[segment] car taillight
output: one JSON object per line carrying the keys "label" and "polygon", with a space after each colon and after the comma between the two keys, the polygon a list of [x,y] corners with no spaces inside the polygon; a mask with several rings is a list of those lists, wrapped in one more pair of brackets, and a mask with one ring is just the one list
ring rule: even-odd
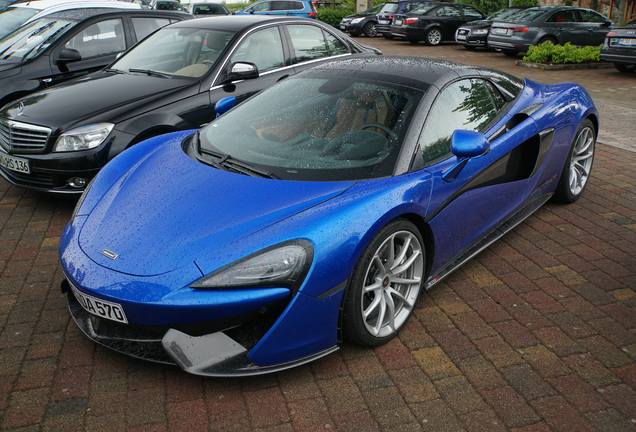
{"label": "car taillight", "polygon": [[386,17],[390,20],[394,20],[392,19],[396,16],[392,14],[391,14]]}
{"label": "car taillight", "polygon": [[317,13],[312,11],[308,13],[308,16],[311,17],[316,17],[317,15]]}
{"label": "car taillight", "polygon": [[617,36],[618,34],[617,32],[613,31],[612,31],[607,34],[607,36],[608,38]]}
{"label": "car taillight", "polygon": [[416,18],[408,18],[403,22],[407,25],[412,25],[417,23],[418,19]]}
{"label": "car taillight", "polygon": [[516,26],[511,30],[516,33],[525,33],[529,31],[529,30],[528,26]]}

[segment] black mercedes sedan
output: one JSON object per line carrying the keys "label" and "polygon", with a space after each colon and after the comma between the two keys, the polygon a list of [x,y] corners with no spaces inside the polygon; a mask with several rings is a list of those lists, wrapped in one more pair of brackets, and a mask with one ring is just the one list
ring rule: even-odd
{"label": "black mercedes sedan", "polygon": [[188,14],[139,10],[126,10],[110,8],[89,8],[63,11],[37,19],[26,24],[0,41],[0,106],[31,93],[103,68],[115,60],[117,56],[159,28],[192,17]]}
{"label": "black mercedes sedan", "polygon": [[530,46],[549,41],[555,44],[563,44],[569,42],[575,45],[601,45],[612,25],[611,21],[593,10],[567,6],[545,6],[529,8],[505,20],[493,22],[487,41],[489,47],[501,50],[505,55],[515,56],[520,52],[525,52]]}
{"label": "black mercedes sedan", "polygon": [[341,57],[379,53],[373,49],[364,47],[338,31],[317,21],[299,18],[247,15],[196,19],[175,23],[156,32],[130,50],[106,69],[15,101],[0,109],[0,174],[13,184],[37,190],[58,193],[80,193],[104,164],[128,147],[146,139],[168,132],[199,127],[215,118],[214,104],[224,97],[233,96],[238,103],[265,88],[318,63]]}
{"label": "black mercedes sedan", "polygon": [[516,14],[525,9],[518,7],[512,7],[499,10],[486,18],[487,19],[473,21],[459,27],[455,36],[455,41],[468,49],[474,49],[479,47],[483,48],[487,48],[487,36],[493,21],[498,20],[504,20],[509,19]]}
{"label": "black mercedes sedan", "polygon": [[410,43],[416,43],[423,41],[429,45],[438,45],[444,41],[453,41],[458,28],[466,23],[477,20],[482,20],[486,17],[482,12],[470,5],[454,3],[429,3],[421,7],[413,10],[405,15],[396,15],[391,26],[391,31],[394,37],[406,38]]}
{"label": "black mercedes sedan", "polygon": [[636,20],[632,20],[623,27],[614,29],[608,33],[601,51],[601,60],[613,63],[619,72],[636,72]]}

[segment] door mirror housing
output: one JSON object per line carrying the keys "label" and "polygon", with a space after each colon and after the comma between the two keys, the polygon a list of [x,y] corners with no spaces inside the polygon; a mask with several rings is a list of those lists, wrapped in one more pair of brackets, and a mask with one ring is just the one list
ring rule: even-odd
{"label": "door mirror housing", "polygon": [[231,66],[229,71],[227,75],[226,82],[230,83],[228,82],[243,80],[255,79],[259,77],[258,67],[254,63],[244,62],[234,62]]}
{"label": "door mirror housing", "polygon": [[609,28],[610,27],[613,25],[612,21],[607,21],[603,22],[602,26],[605,27]]}
{"label": "door mirror housing", "polygon": [[443,173],[442,178],[447,182],[455,179],[471,158],[479,157],[487,153],[490,148],[490,143],[482,133],[468,130],[455,130],[451,138],[451,151],[457,158],[457,163]]}
{"label": "door mirror housing", "polygon": [[237,100],[235,96],[228,96],[223,98],[216,102],[215,107],[215,117],[218,118],[226,112],[233,108],[236,104]]}
{"label": "door mirror housing", "polygon": [[59,53],[57,57],[57,63],[61,64],[65,64],[75,62],[82,60],[82,57],[79,51],[71,48],[63,48]]}

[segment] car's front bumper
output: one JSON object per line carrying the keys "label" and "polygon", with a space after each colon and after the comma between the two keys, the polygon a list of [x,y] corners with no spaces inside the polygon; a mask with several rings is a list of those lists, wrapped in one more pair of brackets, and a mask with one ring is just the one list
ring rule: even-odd
{"label": "car's front bumper", "polygon": [[350,22],[345,22],[341,21],[338,26],[338,27],[341,31],[355,35],[362,33],[365,22],[363,21],[355,23]]}
{"label": "car's front bumper", "polygon": [[461,35],[459,29],[455,35],[455,41],[459,44],[465,45],[466,46],[483,47],[487,46],[487,39],[488,33],[482,34],[475,34],[469,30]]}
{"label": "car's front bumper", "polygon": [[603,61],[627,65],[636,65],[636,49],[633,49],[634,53],[616,52],[612,50],[603,49],[600,55],[600,59]]}

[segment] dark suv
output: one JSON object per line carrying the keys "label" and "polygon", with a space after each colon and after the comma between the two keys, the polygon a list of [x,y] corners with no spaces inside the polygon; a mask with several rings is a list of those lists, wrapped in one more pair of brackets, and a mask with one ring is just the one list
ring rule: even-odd
{"label": "dark suv", "polygon": [[454,40],[456,30],[462,25],[475,20],[482,20],[486,17],[482,12],[470,5],[449,3],[427,3],[429,4],[416,9],[405,15],[396,15],[391,28],[392,36],[405,38],[412,43],[416,43],[423,41],[429,45],[438,45],[444,41],[449,41]]}
{"label": "dark suv", "polygon": [[156,30],[171,23],[190,18],[188,14],[140,10],[100,9],[79,9],[60,12],[31,21],[0,41],[0,107],[10,101],[61,82],[101,69],[113,61],[117,56]]}
{"label": "dark suv", "polygon": [[377,15],[377,33],[381,34],[386,38],[391,39],[394,37],[391,31],[391,26],[396,15],[399,14],[404,14],[430,3],[430,0],[402,0],[398,2],[386,3]]}
{"label": "dark suv", "polygon": [[515,56],[520,52],[525,52],[530,46],[549,41],[555,44],[561,44],[569,42],[576,45],[601,45],[612,25],[611,21],[593,10],[581,8],[563,6],[561,7],[542,7],[530,8],[517,14],[505,21],[497,21],[493,23],[487,40],[488,46],[500,50],[508,55]]}

